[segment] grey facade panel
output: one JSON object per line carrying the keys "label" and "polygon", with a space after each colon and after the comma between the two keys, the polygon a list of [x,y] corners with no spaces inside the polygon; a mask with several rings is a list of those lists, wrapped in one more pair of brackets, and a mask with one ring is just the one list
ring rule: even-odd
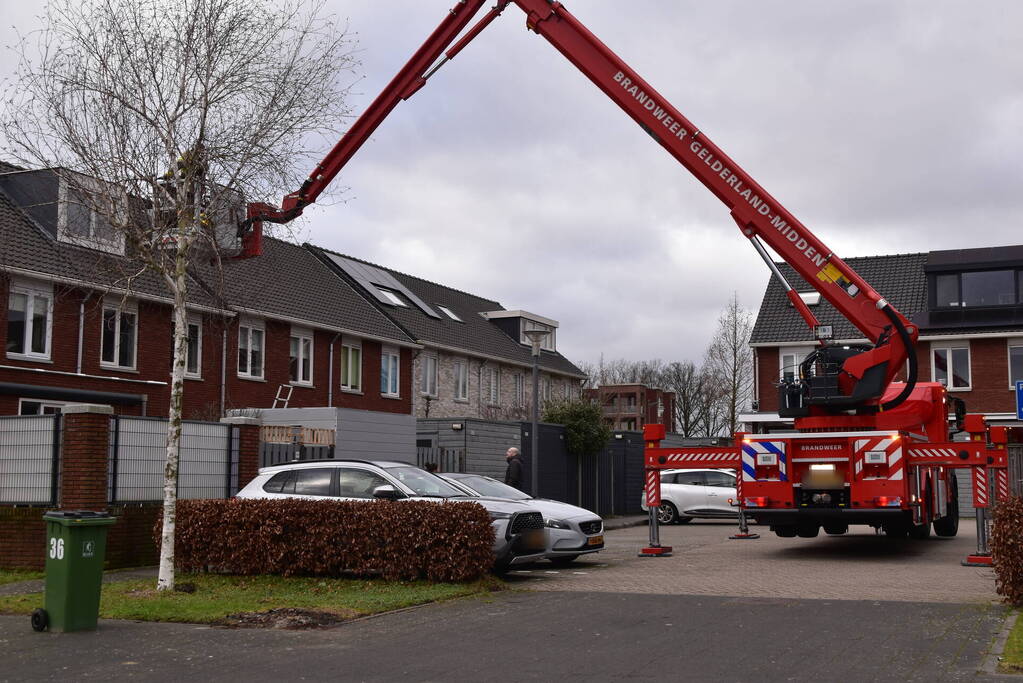
{"label": "grey facade panel", "polygon": [[318,407],[314,408],[266,409],[261,411],[263,424],[284,425],[299,425],[311,428],[335,430],[335,458],[415,461],[416,423],[412,415],[338,408]]}

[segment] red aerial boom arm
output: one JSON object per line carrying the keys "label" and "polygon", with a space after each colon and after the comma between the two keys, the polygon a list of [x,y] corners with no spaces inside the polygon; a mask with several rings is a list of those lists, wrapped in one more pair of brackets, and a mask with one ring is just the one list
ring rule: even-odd
{"label": "red aerial boom arm", "polygon": [[919,332],[904,317],[673,106],[575,18],[561,3],[544,0],[501,0],[457,42],[452,44],[481,8],[484,0],[463,0],[450,10],[449,14],[313,172],[297,192],[285,196],[281,210],[262,204],[251,205],[243,229],[258,221],[288,222],[302,213],[303,208],[314,201],[399,102],[412,96],[443,63],[450,60],[511,3],[525,11],[527,28],[545,38],[725,204],[741,230],[786,288],[790,301],[810,327],[817,325],[816,318],[780,273],[762,245],[768,245],[865,335],[874,347],[843,358],[838,380],[845,394],[854,394],[857,381],[869,376],[879,388],[858,395],[855,407],[866,405],[876,410],[882,393],[909,357],[912,376],[900,399],[879,406],[883,409],[892,407],[908,396],[915,379],[915,354],[911,351]]}

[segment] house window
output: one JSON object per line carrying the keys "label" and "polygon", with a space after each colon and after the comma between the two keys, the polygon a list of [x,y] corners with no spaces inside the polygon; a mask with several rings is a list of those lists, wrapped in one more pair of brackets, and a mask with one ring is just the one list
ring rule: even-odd
{"label": "house window", "polygon": [[1010,388],[1014,389],[1017,381],[1023,381],[1023,341],[1015,340],[1008,346]]}
{"label": "house window", "polygon": [[381,394],[385,396],[398,397],[400,384],[399,379],[399,364],[400,358],[398,350],[392,348],[384,347],[382,351],[381,362]]}
{"label": "house window", "polygon": [[455,400],[468,401],[468,390],[469,386],[468,371],[468,362],[465,360],[454,360],[454,394]]}
{"label": "house window", "polygon": [[434,355],[423,355],[421,363],[421,373],[420,390],[421,394],[431,396],[437,396],[437,357]]}
{"label": "house window", "polygon": [[525,401],[524,376],[521,372],[514,375],[514,385],[513,398],[515,407],[525,407]]}
{"label": "house window", "polygon": [[959,284],[959,274],[942,274],[935,276],[935,307],[940,308],[957,307],[960,305]]}
{"label": "house window", "polygon": [[118,190],[112,186],[106,188],[100,181],[84,176],[75,176],[73,180],[69,178],[61,178],[58,195],[58,240],[119,254],[124,254],[124,237],[111,224],[110,218],[124,216],[123,206],[116,198]]}
{"label": "house window", "polygon": [[49,359],[51,348],[52,322],[52,290],[25,287],[12,284],[9,296],[6,351],[9,356],[23,356],[28,358]]}
{"label": "house window", "polygon": [[525,318],[520,318],[520,342],[529,346],[533,345],[532,344],[525,332],[531,330],[543,330],[549,332],[541,342],[541,349],[547,350],[552,352],[556,350],[556,329],[552,326],[544,324]]}
{"label": "house window", "polygon": [[542,397],[545,402],[551,400],[552,386],[552,382],[550,377],[544,377],[542,380]]}
{"label": "house window", "polygon": [[812,347],[790,347],[779,349],[779,378],[784,381],[792,381],[799,378],[800,374],[799,366],[808,354],[812,351]]}
{"label": "house window", "polygon": [[934,276],[934,308],[967,308],[1009,306],[1023,303],[1023,279],[1020,275],[1021,271],[1006,269],[998,270],[938,274]]}
{"label": "house window", "polygon": [[446,316],[455,321],[459,322],[463,322],[461,318],[457,315],[448,307],[443,305],[437,304],[437,306]]}
{"label": "house window", "polygon": [[102,313],[101,365],[109,367],[125,369],[134,369],[136,364],[137,321],[137,310],[130,306],[105,304]]}
{"label": "house window", "polygon": [[362,390],[362,364],[361,343],[357,340],[343,340],[341,351],[341,389],[349,391],[357,392]]}
{"label": "house window", "polygon": [[397,293],[391,290],[379,287],[378,286],[378,291],[386,298],[388,302],[396,306],[407,307],[407,304],[399,297]]}
{"label": "house window", "polygon": [[263,373],[265,342],[265,330],[257,323],[243,323],[239,327],[238,358],[238,375],[243,378],[262,379]]}
{"label": "house window", "polygon": [[187,332],[186,347],[186,356],[185,373],[186,377],[201,378],[202,360],[201,361],[202,344],[202,328],[200,319],[194,318],[188,320],[186,327]]}
{"label": "house window", "polygon": [[290,338],[289,363],[289,375],[291,383],[308,386],[312,386],[313,340],[313,333],[308,331],[293,329]]}
{"label": "house window", "polygon": [[492,405],[498,405],[500,401],[500,372],[499,368],[489,368],[487,373],[488,379],[488,402]]}
{"label": "house window", "polygon": [[935,381],[944,384],[950,391],[961,390],[969,390],[971,386],[970,361],[969,347],[960,347],[950,346],[945,347],[931,346],[932,376]]}
{"label": "house window", "polygon": [[66,403],[57,401],[47,401],[32,399],[19,399],[18,415],[46,415],[57,414],[61,412]]}

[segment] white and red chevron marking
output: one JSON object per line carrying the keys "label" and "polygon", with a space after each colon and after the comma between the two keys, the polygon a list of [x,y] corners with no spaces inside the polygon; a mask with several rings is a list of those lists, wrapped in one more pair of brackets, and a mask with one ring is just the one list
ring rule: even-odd
{"label": "white and red chevron marking", "polygon": [[957,457],[958,453],[956,449],[948,448],[914,448],[910,451],[910,455],[915,458],[938,458]]}
{"label": "white and red chevron marking", "polygon": [[854,470],[857,478],[861,475],[864,465],[865,454],[869,451],[882,451],[886,452],[888,468],[885,478],[891,480],[902,480],[904,476],[904,465],[902,441],[894,435],[893,436],[858,439],[854,442]]}
{"label": "white and red chevron marking", "polygon": [[996,502],[1001,502],[1007,500],[1010,494],[1009,475],[1008,470],[1004,468],[999,468],[995,470],[995,480]]}
{"label": "white and red chevron marking", "polygon": [[984,508],[988,507],[988,480],[986,467],[975,466],[971,468],[973,475],[973,504],[975,508]]}
{"label": "white and red chevron marking", "polygon": [[654,508],[659,507],[661,502],[660,495],[660,473],[655,470],[646,470],[645,493],[646,504],[648,508]]}
{"label": "white and red chevron marking", "polygon": [[736,466],[738,463],[738,456],[730,453],[712,452],[678,452],[664,455],[665,463],[691,463],[695,461],[702,461],[711,460],[715,462],[734,461]]}

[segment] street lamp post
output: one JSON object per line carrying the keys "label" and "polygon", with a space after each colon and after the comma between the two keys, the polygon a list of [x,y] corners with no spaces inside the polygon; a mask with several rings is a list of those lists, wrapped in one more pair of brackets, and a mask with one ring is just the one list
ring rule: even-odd
{"label": "street lamp post", "polygon": [[531,462],[531,495],[539,498],[539,481],[538,432],[539,412],[538,408],[539,398],[539,369],[538,365],[541,351],[541,344],[550,333],[548,330],[532,329],[524,332],[531,342],[532,346],[532,395],[531,448],[530,454]]}

